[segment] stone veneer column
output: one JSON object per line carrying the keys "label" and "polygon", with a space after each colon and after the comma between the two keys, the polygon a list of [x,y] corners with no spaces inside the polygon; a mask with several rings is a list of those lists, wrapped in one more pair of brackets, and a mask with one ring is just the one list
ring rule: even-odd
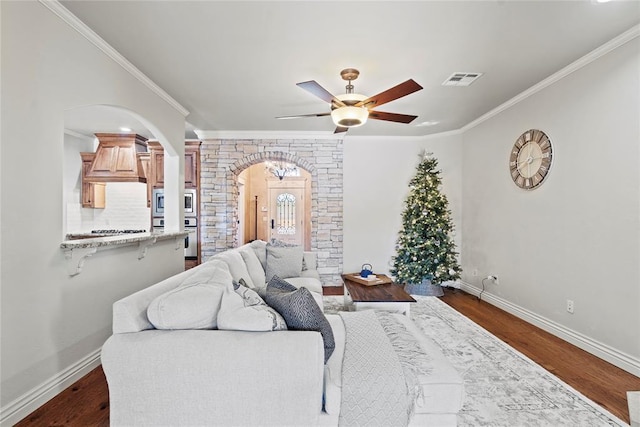
{"label": "stone veneer column", "polygon": [[342,284],[340,277],[343,263],[343,143],[342,139],[266,140],[203,139],[201,147],[201,183],[200,206],[201,245],[203,261],[217,253],[237,246],[238,187],[237,180],[239,173],[249,166],[269,160],[283,160],[305,169],[312,174],[311,249],[318,255],[318,269],[324,286]]}

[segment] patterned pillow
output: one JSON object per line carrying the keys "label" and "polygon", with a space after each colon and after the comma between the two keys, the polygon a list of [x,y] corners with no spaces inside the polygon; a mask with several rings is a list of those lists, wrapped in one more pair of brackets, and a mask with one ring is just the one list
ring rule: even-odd
{"label": "patterned pillow", "polygon": [[276,276],[274,276],[267,285],[266,302],[280,313],[285,320],[288,328],[292,330],[302,330],[317,331],[321,333],[324,342],[325,356],[325,364],[333,352],[335,347],[335,343],[331,326],[309,290],[305,287],[297,288]]}
{"label": "patterned pillow", "polygon": [[261,297],[253,290],[241,284],[234,282],[232,286],[228,286],[224,292],[217,319],[218,329],[225,330],[261,331],[284,330],[288,329],[286,323],[282,316],[273,308],[267,305]]}

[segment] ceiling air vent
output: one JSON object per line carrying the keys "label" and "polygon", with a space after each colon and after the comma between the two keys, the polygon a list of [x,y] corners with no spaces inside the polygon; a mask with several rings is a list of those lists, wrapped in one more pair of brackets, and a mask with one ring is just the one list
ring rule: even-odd
{"label": "ceiling air vent", "polygon": [[455,72],[441,84],[444,86],[468,86],[480,77],[484,73],[467,73]]}

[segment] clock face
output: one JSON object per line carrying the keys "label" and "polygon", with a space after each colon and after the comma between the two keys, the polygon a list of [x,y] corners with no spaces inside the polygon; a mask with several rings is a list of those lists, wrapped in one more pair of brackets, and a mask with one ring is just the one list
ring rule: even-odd
{"label": "clock face", "polygon": [[509,163],[510,173],[514,182],[518,187],[529,190],[539,187],[547,176],[551,168],[553,155],[552,144],[548,136],[542,131],[535,129],[531,129],[519,136],[514,145],[511,151]]}

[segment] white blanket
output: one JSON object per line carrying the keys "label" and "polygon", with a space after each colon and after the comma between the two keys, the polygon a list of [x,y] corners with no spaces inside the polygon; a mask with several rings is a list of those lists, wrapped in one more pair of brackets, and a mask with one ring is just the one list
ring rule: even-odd
{"label": "white blanket", "polygon": [[345,325],[346,336],[342,370],[342,392],[339,425],[344,426],[407,426],[413,413],[415,400],[421,389],[416,380],[418,373],[427,373],[430,369],[429,359],[409,331],[389,313],[366,310],[361,312],[345,312],[339,313]]}

